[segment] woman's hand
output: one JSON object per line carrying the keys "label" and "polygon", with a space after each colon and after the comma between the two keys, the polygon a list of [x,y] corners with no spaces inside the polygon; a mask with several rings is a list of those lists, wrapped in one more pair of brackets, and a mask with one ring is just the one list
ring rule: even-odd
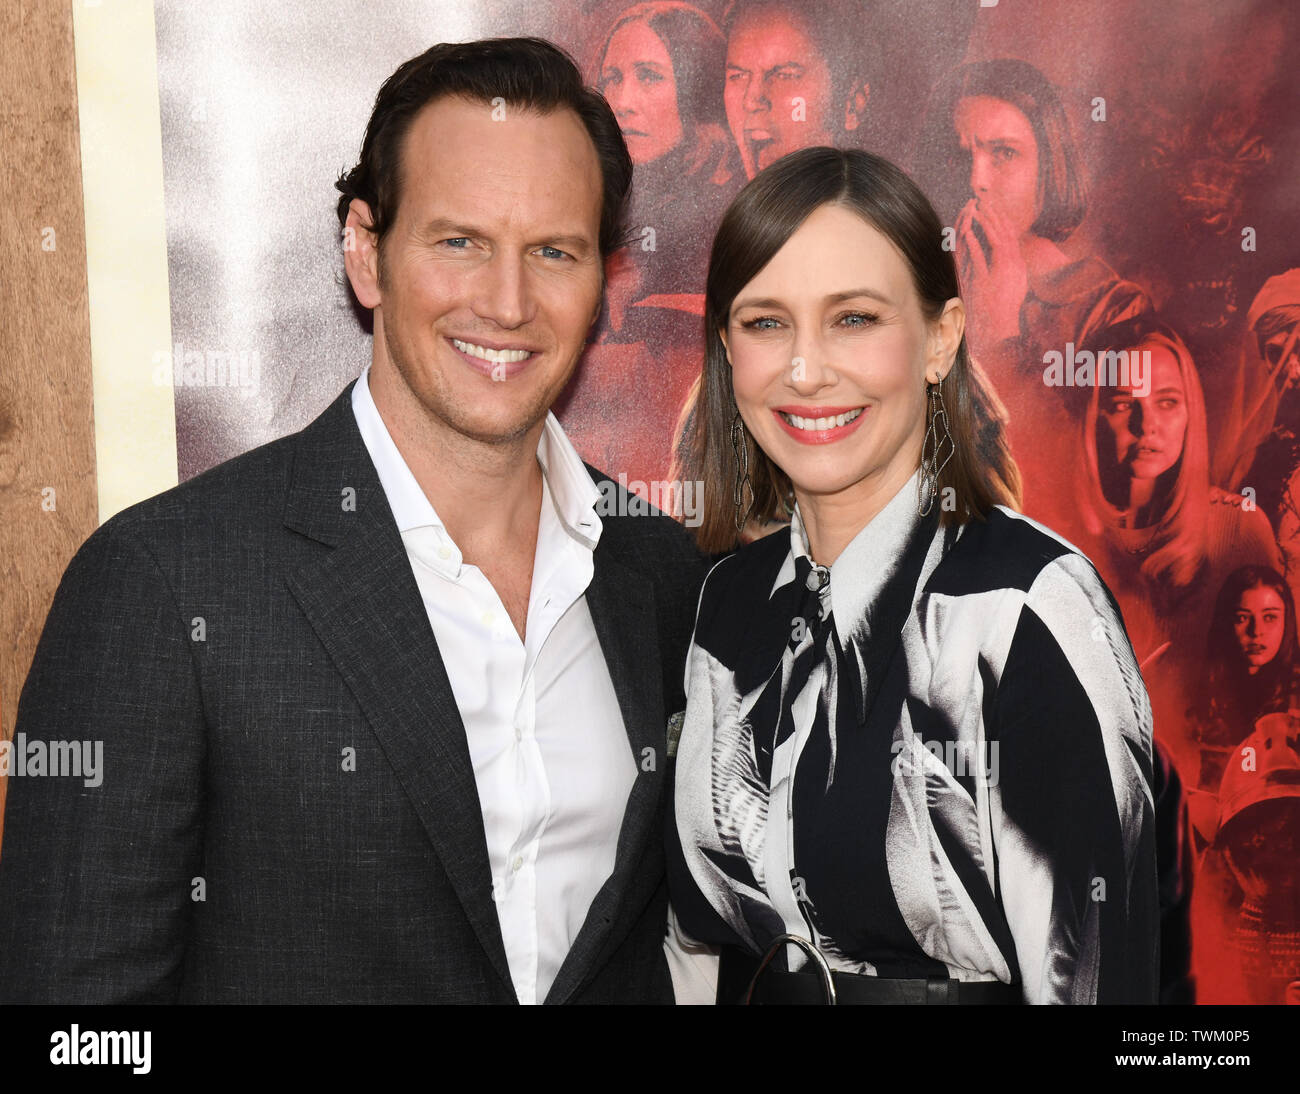
{"label": "woman's hand", "polygon": [[[1028,291],[1028,272],[1015,231],[1004,217],[990,206],[979,206],[973,197],[963,206],[956,223],[959,268],[963,285],[975,323],[983,338],[992,341],[1014,337],[1020,333],[1020,310]],[[988,242],[991,254],[987,256],[973,228],[977,221]]]}

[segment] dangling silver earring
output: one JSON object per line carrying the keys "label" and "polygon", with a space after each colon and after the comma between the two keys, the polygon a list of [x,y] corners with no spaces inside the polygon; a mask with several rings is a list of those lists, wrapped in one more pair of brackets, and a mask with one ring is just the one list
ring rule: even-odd
{"label": "dangling silver earring", "polygon": [[[731,425],[731,440],[736,468],[736,474],[733,498],[737,533],[742,533],[753,507],[753,492],[749,474],[749,459],[744,426],[738,409]],[[747,503],[745,498],[746,490],[749,495]]]}
{"label": "dangling silver earring", "polygon": [[923,441],[920,465],[920,488],[918,498],[918,514],[923,517],[928,515],[939,490],[939,476],[955,451],[955,443],[948,427],[946,411],[942,394],[942,377],[933,384],[927,384],[928,406],[928,425]]}

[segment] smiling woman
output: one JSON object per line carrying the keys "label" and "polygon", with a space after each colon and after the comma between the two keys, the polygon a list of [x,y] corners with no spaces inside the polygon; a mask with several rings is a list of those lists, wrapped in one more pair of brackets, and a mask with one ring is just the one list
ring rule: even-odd
{"label": "smiling woman", "polygon": [[687,666],[687,706],[677,753],[673,836],[670,840],[670,951],[680,994],[720,1001],[894,1003],[1154,1002],[1158,979],[1151,708],[1116,604],[1088,559],[1050,530],[1014,512],[1016,471],[979,395],[980,383],[967,355],[954,260],[929,201],[900,169],[873,154],[817,147],[789,155],[755,177],[727,211],[714,242],[706,297],[706,353],[697,438],[709,491],[700,542],[712,552],[732,546],[749,513],[764,522],[788,507],[791,526],[743,547],[716,565],[704,585]]}
{"label": "smiling woman", "polygon": [[[787,156],[747,185],[725,214],[714,241],[706,293],[705,361],[692,446],[711,500],[698,538],[705,549],[717,553],[738,540],[729,484],[740,481],[739,449],[731,442],[736,415],[743,419],[742,433],[755,438],[744,493],[755,525],[789,516],[792,471],[763,439],[775,442],[792,414],[815,418],[808,407],[827,404],[818,394],[827,382],[821,354],[863,362],[854,369],[854,403],[835,414],[875,405],[876,425],[858,444],[894,460],[883,480],[876,465],[870,481],[897,488],[917,467],[928,386],[942,379],[943,404],[955,451],[934,481],[944,524],[981,514],[997,503],[1018,504],[1019,476],[1005,446],[998,419],[965,346],[964,319],[952,256],[941,248],[942,228],[930,204],[906,175],[890,162],[866,153],[813,147]],[[844,459],[839,451],[809,450],[803,464],[833,479]],[[759,414],[760,389],[766,386],[773,402]],[[732,366],[738,354],[746,363],[733,382]],[[896,448],[903,441],[915,442],[905,459]],[[797,231],[801,246],[785,247]],[[897,393],[886,401],[881,384]]]}

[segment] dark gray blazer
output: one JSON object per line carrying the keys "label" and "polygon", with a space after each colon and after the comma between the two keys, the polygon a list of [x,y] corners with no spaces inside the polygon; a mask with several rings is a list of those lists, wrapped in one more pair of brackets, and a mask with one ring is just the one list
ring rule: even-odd
{"label": "dark gray blazer", "polygon": [[[352,414],[350,387],[306,430],[249,452],[112,518],[83,544],[62,579],[22,694],[16,728],[26,739],[103,741],[103,783],[95,789],[72,777],[11,777],[0,860],[0,1002],[515,1002],[494,903],[481,812],[463,724],[399,533]],[[704,567],[683,529],[666,516],[606,516],[587,598],[640,772],[626,806],[613,873],[601,888],[545,1002],[672,1002],[672,989],[662,950],[666,911],[662,841],[667,719],[683,707],[682,670]]]}

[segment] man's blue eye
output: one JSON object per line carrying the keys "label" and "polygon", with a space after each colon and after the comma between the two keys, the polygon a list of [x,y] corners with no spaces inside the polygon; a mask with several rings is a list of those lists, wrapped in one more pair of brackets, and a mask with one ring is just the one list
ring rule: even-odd
{"label": "man's blue eye", "polygon": [[567,257],[565,253],[557,248],[548,246],[541,248],[541,249],[545,257],[550,258],[560,258]]}
{"label": "man's blue eye", "polygon": [[462,249],[470,243],[467,237],[456,237],[443,242],[458,249]]}

